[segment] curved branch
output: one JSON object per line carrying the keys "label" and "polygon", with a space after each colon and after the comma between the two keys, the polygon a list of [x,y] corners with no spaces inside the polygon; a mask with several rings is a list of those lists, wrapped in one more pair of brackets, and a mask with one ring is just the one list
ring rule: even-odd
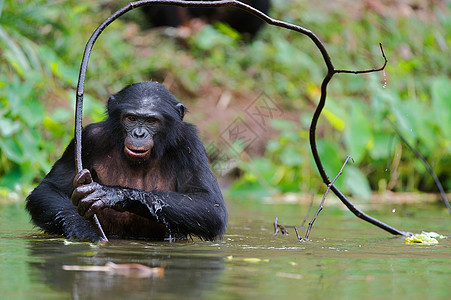
{"label": "curved branch", "polygon": [[329,186],[330,185],[330,188],[348,209],[358,217],[374,225],[395,235],[402,235],[406,237],[407,233],[396,229],[368,215],[356,208],[336,186],[332,184],[325,171],[318,153],[316,142],[316,129],[319,117],[325,104],[327,93],[327,87],[333,76],[337,73],[350,73],[354,74],[369,73],[384,70],[387,63],[387,60],[381,44],[380,44],[382,55],[384,59],[384,63],[382,67],[375,69],[359,71],[352,71],[329,69],[327,74],[324,79],[321,88],[321,94],[319,103],[314,113],[310,128],[310,144],[313,156],[319,172],[325,184]]}
{"label": "curved branch", "polygon": [[386,59],[385,53],[383,48],[382,43],[379,43],[381,53],[384,59],[384,63],[382,67],[372,69],[364,70],[355,70],[357,71],[351,70],[335,70],[334,73],[339,73],[358,74],[370,73],[374,72],[383,71],[385,68],[388,62],[387,57]]}
{"label": "curved branch", "polygon": [[[318,154],[315,139],[317,123],[322,110],[325,105],[327,86],[335,73],[352,73],[356,74],[372,72],[384,69],[386,62],[382,68],[373,70],[359,71],[335,70],[330,57],[325,47],[321,41],[313,32],[302,27],[278,20],[270,17],[249,5],[235,0],[211,1],[160,0],[144,0],[130,3],[114,13],[103,22],[94,32],[86,45],[81,65],[77,87],[75,119],[75,153],[76,167],[79,172],[82,168],[81,149],[82,113],[84,89],[84,85],[89,58],[90,54],[95,42],[106,27],[121,16],[129,11],[142,6],[161,5],[165,5],[187,7],[212,7],[233,6],[246,11],[258,17],[269,24],[295,31],[308,36],[317,47],[321,54],[328,71],[323,81],[321,88],[321,97],[312,119],[310,130],[310,142],[314,159],[323,180],[328,186],[330,182],[325,172]],[[393,228],[375,219],[368,216],[354,207],[346,197],[332,184],[331,189],[350,210],[359,217],[393,234],[405,235],[404,233]],[[385,59],[385,55],[381,46],[383,56]]]}

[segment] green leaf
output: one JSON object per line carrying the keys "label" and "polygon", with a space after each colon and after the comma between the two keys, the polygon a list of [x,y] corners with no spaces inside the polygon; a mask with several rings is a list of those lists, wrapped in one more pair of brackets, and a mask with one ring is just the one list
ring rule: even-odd
{"label": "green leaf", "polygon": [[353,158],[356,163],[359,163],[363,158],[371,138],[371,129],[368,116],[366,112],[363,108],[363,104],[357,102],[353,103],[349,117],[350,121],[346,129],[344,138],[347,146],[348,152]]}
{"label": "green leaf", "polygon": [[32,134],[30,130],[26,128],[17,134],[17,138],[18,144],[19,144],[23,154],[24,158],[32,162],[35,162],[37,157],[39,153],[39,148],[38,146],[41,139],[40,135],[36,134]]}
{"label": "green leaf", "polygon": [[[326,141],[322,140],[318,140],[317,143],[318,152],[324,167],[326,173],[330,178],[334,178],[341,168],[345,159],[345,157],[340,154],[340,150],[339,146],[331,142]],[[341,175],[334,184],[339,188],[341,188],[343,184],[343,180]]]}
{"label": "green leaf", "polygon": [[343,131],[345,127],[345,121],[337,115],[335,114],[331,111],[325,108],[324,107],[323,114],[330,124],[336,129],[340,131]]}
{"label": "green leaf", "polygon": [[376,159],[387,159],[391,152],[390,145],[394,139],[393,135],[391,135],[384,133],[377,132],[373,134],[373,137],[369,151],[371,158]]}
{"label": "green leaf", "polygon": [[15,186],[21,182],[22,177],[22,173],[21,169],[17,166],[15,166],[0,179],[0,186],[3,186],[9,188],[10,190],[14,190]]}
{"label": "green leaf", "polygon": [[51,115],[51,119],[58,122],[63,123],[73,118],[73,112],[65,108],[59,107],[54,110],[53,111]]}
{"label": "green leaf", "polygon": [[10,137],[3,137],[1,138],[0,139],[0,148],[9,159],[15,162],[20,163],[23,161],[23,156],[24,158],[23,152],[20,146],[14,138]]}
{"label": "green leaf", "polygon": [[20,122],[16,122],[6,118],[0,117],[0,132],[1,136],[7,137],[12,135],[13,134],[18,130],[22,127],[21,126]]}
{"label": "green leaf", "polygon": [[298,151],[292,146],[293,147],[288,147],[283,150],[280,157],[281,159],[283,164],[290,167],[301,166],[303,162],[302,154]]}
{"label": "green leaf", "polygon": [[25,103],[27,104],[22,107],[21,113],[21,117],[29,127],[34,127],[42,123],[44,113],[44,109],[42,104],[37,100],[32,100]]}
{"label": "green leaf", "polygon": [[435,118],[437,126],[441,129],[446,139],[451,140],[451,80],[444,78],[440,78],[435,80],[432,84],[431,90],[432,94],[432,104]]}
{"label": "green leaf", "polygon": [[236,30],[229,25],[225,23],[220,22],[216,22],[218,23],[215,23],[215,27],[218,31],[231,38],[235,40],[240,40],[241,38],[241,34]]}
{"label": "green leaf", "polygon": [[344,178],[345,185],[351,192],[353,196],[360,197],[368,200],[371,196],[371,189],[368,180],[364,174],[357,168],[353,166],[346,166],[344,170],[344,174],[345,180]]}

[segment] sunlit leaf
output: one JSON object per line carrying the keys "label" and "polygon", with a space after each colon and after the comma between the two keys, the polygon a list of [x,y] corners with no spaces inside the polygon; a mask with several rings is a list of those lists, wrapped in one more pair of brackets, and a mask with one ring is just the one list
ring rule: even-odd
{"label": "sunlit leaf", "polygon": [[371,138],[371,129],[368,117],[366,115],[366,111],[361,103],[353,103],[349,117],[350,121],[346,128],[345,135],[345,139],[347,147],[349,153],[353,158],[356,163],[359,163],[363,158],[366,152],[367,147],[369,142]]}
{"label": "sunlit leaf", "polygon": [[11,119],[7,119],[2,117],[0,117],[0,134],[5,137],[10,136],[14,133],[21,128],[21,126],[20,122],[12,121]]}
{"label": "sunlit leaf", "polygon": [[14,138],[10,137],[0,137],[0,148],[9,159],[15,162],[20,163],[23,161],[23,153],[21,148],[17,141]]}
{"label": "sunlit leaf", "polygon": [[303,159],[301,153],[294,148],[290,147],[283,150],[280,155],[283,164],[289,166],[298,166],[302,165],[303,161]]}
{"label": "sunlit leaf", "polygon": [[216,22],[218,23],[215,23],[215,27],[218,31],[231,38],[235,40],[237,40],[241,39],[241,34],[236,30],[229,25],[225,23],[220,22]]}
{"label": "sunlit leaf", "polygon": [[0,186],[4,186],[10,189],[10,190],[14,190],[14,189],[16,185],[21,183],[21,180],[23,175],[21,169],[17,166],[15,166],[10,170],[1,178],[0,179]]}
{"label": "sunlit leaf", "polygon": [[434,114],[437,126],[439,126],[442,131],[447,139],[451,139],[451,82],[448,78],[439,78],[434,81],[431,87],[432,97],[432,103],[434,111]]}
{"label": "sunlit leaf", "polygon": [[32,100],[28,102],[22,107],[21,116],[21,117],[25,122],[27,125],[33,127],[41,123],[43,119],[44,111],[43,105],[37,100]]}
{"label": "sunlit leaf", "polygon": [[347,165],[344,170],[344,174],[345,182],[346,187],[350,190],[353,196],[360,197],[368,200],[371,196],[371,189],[368,180],[364,174],[356,167]]}
{"label": "sunlit leaf", "polygon": [[29,63],[27,58],[20,47],[6,32],[1,25],[0,28],[0,38],[7,47],[7,49],[3,55],[11,65],[15,68],[18,73],[23,75],[25,72],[29,71],[30,67]]}
{"label": "sunlit leaf", "polygon": [[38,146],[41,139],[42,138],[38,135],[32,134],[30,130],[26,128],[17,134],[17,140],[24,155],[24,157],[32,162],[36,162],[36,157],[38,156],[39,148]]}
{"label": "sunlit leaf", "polygon": [[332,126],[336,129],[340,131],[343,131],[345,127],[345,121],[337,115],[335,114],[331,111],[326,108],[324,108],[323,113],[325,117]]}

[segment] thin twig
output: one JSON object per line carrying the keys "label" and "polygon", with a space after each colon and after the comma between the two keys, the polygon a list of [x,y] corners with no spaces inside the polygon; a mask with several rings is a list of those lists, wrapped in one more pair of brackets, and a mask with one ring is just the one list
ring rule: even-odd
{"label": "thin twig", "polygon": [[286,228],[291,226],[286,226],[278,224],[278,217],[276,217],[274,224],[275,231],[274,235],[277,235],[279,231],[279,228],[282,235],[289,235],[289,234]]}
{"label": "thin twig", "polygon": [[338,73],[359,74],[378,72],[384,70],[388,62],[387,57],[386,59],[385,53],[383,48],[382,43],[379,43],[381,53],[384,59],[384,63],[381,67],[377,68],[370,69],[366,70],[336,70],[333,72]]}
{"label": "thin twig", "polygon": [[317,217],[322,209],[326,198],[329,191],[337,179],[342,173],[344,168],[349,160],[353,158],[349,155],[348,155],[340,170],[333,180],[328,184],[325,194],[323,196],[322,200],[318,209],[308,226],[304,239],[300,239],[299,241],[307,241],[312,227]]}
{"label": "thin twig", "polygon": [[440,181],[432,168],[424,156],[411,144],[407,141],[407,140],[401,133],[397,127],[394,123],[390,121],[391,124],[397,134],[402,141],[402,142],[406,144],[416,156],[418,158],[422,161],[427,170],[432,177],[441,195],[442,200],[444,204],[447,208],[450,213],[451,213],[451,207],[446,195],[446,194]]}
{"label": "thin twig", "polygon": [[298,241],[301,241],[301,238],[298,232],[297,227],[298,226],[294,226],[295,231]]}

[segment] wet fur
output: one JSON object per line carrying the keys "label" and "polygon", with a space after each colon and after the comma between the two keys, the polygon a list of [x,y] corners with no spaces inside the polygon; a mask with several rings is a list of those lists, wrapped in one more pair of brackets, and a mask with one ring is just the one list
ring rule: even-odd
{"label": "wet fur", "polygon": [[[180,104],[162,85],[152,82],[145,82],[129,86],[118,93],[110,97],[107,108],[108,117],[105,121],[88,125],[83,131],[82,140],[82,160],[85,168],[89,170],[94,181],[104,186],[126,191],[130,198],[124,199],[124,206],[128,211],[117,211],[111,208],[105,208],[98,213],[98,217],[108,237],[163,239],[169,236],[182,238],[191,235],[210,240],[223,235],[226,227],[227,213],[220,189],[210,169],[204,148],[197,135],[197,130],[194,125],[182,121],[184,111],[180,111]],[[50,233],[62,234],[69,238],[78,238],[96,241],[99,237],[90,221],[85,219],[77,213],[77,207],[72,204],[71,197],[74,190],[73,180],[76,175],[74,157],[74,141],[71,141],[61,158],[56,162],[49,173],[27,198],[27,208],[35,225]],[[121,126],[121,111],[142,105],[144,96],[150,104],[149,109],[156,109],[165,117],[160,132],[154,136],[154,146],[149,159],[141,162],[134,162],[127,159],[124,153],[124,131]],[[143,205],[137,199],[149,201]],[[159,209],[152,209],[156,203]]]}

